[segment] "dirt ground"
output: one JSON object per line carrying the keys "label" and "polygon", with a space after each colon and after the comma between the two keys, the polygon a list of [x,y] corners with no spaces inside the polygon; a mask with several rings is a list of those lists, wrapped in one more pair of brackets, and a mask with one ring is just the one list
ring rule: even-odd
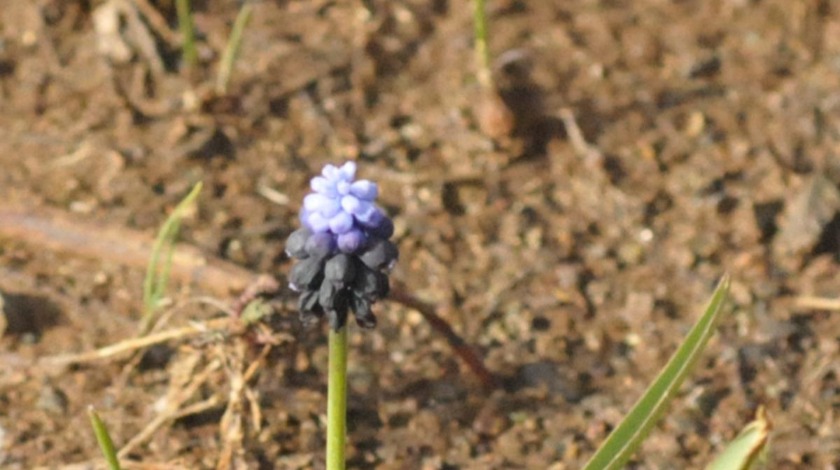
{"label": "dirt ground", "polygon": [[[377,304],[379,326],[372,332],[351,329],[349,466],[358,469],[579,469],[665,363],[726,271],[733,277],[730,313],[666,417],[637,454],[631,469],[702,468],[763,404],[775,426],[768,468],[840,469],[840,5],[828,0],[606,1],[489,1],[493,77],[504,108],[476,82],[470,9],[465,1],[257,1],[227,93],[214,93],[218,64],[239,5],[231,0],[193,0],[200,64],[190,71],[182,63],[172,0],[0,0],[0,289],[5,303],[0,342],[0,468],[104,468],[85,411],[93,405],[109,425],[128,468],[323,468],[326,351],[325,328],[303,331],[284,287],[268,299],[274,313],[248,331],[228,314],[261,274],[274,275],[283,287],[290,263],[283,253],[284,238],[298,227],[297,211],[310,179],[325,163],[358,160],[360,175],[380,182],[382,204],[395,219],[401,261],[393,274],[406,296],[426,303],[468,343],[498,380],[492,388],[456,354],[445,337],[405,299]],[[154,235],[178,201],[200,180],[205,188],[181,235],[188,249],[175,263],[170,300],[148,346],[137,346],[145,265]],[[111,344],[129,345],[113,354],[84,355]],[[493,121],[488,108],[514,119]]]}

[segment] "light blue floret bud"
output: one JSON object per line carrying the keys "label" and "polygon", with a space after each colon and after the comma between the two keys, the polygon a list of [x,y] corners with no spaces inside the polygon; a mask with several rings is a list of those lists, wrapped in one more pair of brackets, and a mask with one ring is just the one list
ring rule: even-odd
{"label": "light blue floret bud", "polygon": [[305,196],[301,216],[302,224],[313,233],[329,233],[333,235],[337,249],[342,252],[351,253],[363,247],[372,233],[376,232],[386,218],[383,212],[375,204],[375,200],[378,195],[378,186],[369,180],[355,180],[356,166],[355,162],[348,162],[341,166],[326,165],[319,176],[314,177],[309,184],[313,192]]}

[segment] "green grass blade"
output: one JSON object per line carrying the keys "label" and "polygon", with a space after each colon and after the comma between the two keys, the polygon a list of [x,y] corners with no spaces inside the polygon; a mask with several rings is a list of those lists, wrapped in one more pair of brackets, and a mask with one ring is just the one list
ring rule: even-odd
{"label": "green grass blade", "polygon": [[683,342],[642,397],[609,436],[586,465],[583,470],[619,469],[626,463],[650,431],[676,393],[679,387],[692,369],[713,333],[722,313],[722,307],[728,294],[730,283],[729,277],[725,275],[718,285],[704,313],[691,330]]}
{"label": "green grass blade", "polygon": [[755,420],[748,424],[717,458],[705,470],[749,470],[755,467],[765,454],[769,441],[771,427],[763,407],[757,411]]}
{"label": "green grass blade", "polygon": [[227,43],[225,50],[221,59],[215,87],[217,93],[221,95],[227,92],[228,85],[241,45],[243,32],[251,17],[252,13],[252,6],[250,2],[246,2],[242,6],[236,18]]}
{"label": "green grass blade", "polygon": [[105,458],[110,470],[120,470],[121,468],[117,457],[117,453],[107,428],[93,407],[89,407],[88,410],[89,417],[93,428],[96,439]]}
{"label": "green grass blade", "polygon": [[473,15],[475,41],[474,45],[476,57],[477,79],[480,85],[486,89],[493,89],[491,69],[490,71],[490,57],[488,43],[488,25],[485,0],[473,0]]}
{"label": "green grass blade", "polygon": [[161,300],[165,295],[166,289],[168,284],[175,244],[180,228],[181,221],[189,208],[194,202],[202,188],[202,183],[200,182],[195,185],[187,196],[176,206],[159,231],[153,246],[152,252],[144,281],[143,301],[144,313],[141,325],[142,334],[147,333],[153,325],[155,315]]}
{"label": "green grass blade", "polygon": [[198,56],[195,39],[194,23],[193,22],[190,0],[175,0],[179,28],[182,42],[182,55],[184,63],[187,69],[193,69],[198,62]]}

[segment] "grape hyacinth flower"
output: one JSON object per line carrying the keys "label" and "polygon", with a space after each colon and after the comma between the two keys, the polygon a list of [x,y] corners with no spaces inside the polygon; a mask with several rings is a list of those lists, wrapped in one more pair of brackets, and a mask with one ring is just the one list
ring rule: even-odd
{"label": "grape hyacinth flower", "polygon": [[291,234],[286,243],[286,254],[298,260],[289,276],[290,288],[300,293],[299,304],[301,319],[306,325],[326,316],[333,330],[337,331],[345,325],[348,312],[352,311],[359,326],[372,329],[376,324],[376,319],[371,310],[371,305],[388,294],[389,289],[388,272],[396,262],[398,255],[396,246],[388,240],[394,232],[393,223],[375,203],[378,192],[378,186],[369,180],[355,180],[356,164],[350,160],[340,167],[326,164],[321,175],[313,178],[310,184],[312,192],[305,197],[300,216],[302,227]]}

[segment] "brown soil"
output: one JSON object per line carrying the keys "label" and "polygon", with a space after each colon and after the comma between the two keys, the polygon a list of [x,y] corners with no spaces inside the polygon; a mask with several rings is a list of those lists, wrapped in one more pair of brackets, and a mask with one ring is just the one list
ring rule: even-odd
{"label": "brown soil", "polygon": [[[269,321],[247,331],[224,312],[260,273],[274,275],[285,285],[284,238],[297,227],[296,213],[308,179],[326,163],[357,159],[363,176],[380,182],[383,203],[396,222],[401,261],[393,276],[405,286],[403,294],[424,301],[478,352],[500,385],[491,391],[406,299],[378,304],[379,327],[373,332],[351,329],[349,459],[352,468],[579,468],[666,362],[725,271],[734,277],[729,316],[668,414],[635,457],[633,469],[701,468],[764,405],[775,425],[769,468],[840,468],[840,91],[840,6],[828,1],[490,1],[491,49],[499,100],[479,88],[473,63],[471,14],[464,1],[265,1],[256,3],[227,95],[212,93],[218,62],[238,7],[234,0],[193,1],[201,64],[190,72],[181,67],[172,1],[4,0],[0,9],[0,289],[3,295],[5,332],[0,339],[0,467],[103,468],[85,411],[92,405],[102,414],[129,468],[318,468],[323,466],[326,350],[325,330],[301,331],[288,291],[274,296]],[[181,238],[194,248],[176,263],[181,277],[154,335],[178,331],[169,341],[99,359],[66,357],[138,337],[145,260],[152,236],[174,206],[198,180],[206,186]]]}

